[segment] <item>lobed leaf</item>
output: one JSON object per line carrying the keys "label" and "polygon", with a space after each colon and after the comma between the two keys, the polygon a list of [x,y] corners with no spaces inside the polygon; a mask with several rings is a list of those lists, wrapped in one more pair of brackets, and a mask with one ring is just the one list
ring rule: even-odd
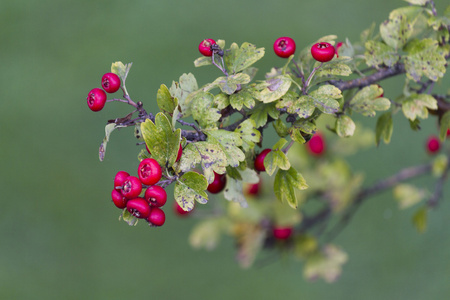
{"label": "lobed leaf", "polygon": [[420,81],[421,77],[424,76],[436,82],[438,79],[443,77],[446,71],[446,63],[445,54],[438,47],[438,42],[431,39],[425,39],[423,40],[415,40],[409,43],[405,50],[408,54],[405,58],[405,66],[408,78],[415,80],[416,82]]}
{"label": "lobed leaf", "polygon": [[272,103],[266,104],[260,103],[256,105],[256,107],[250,112],[251,114],[250,119],[254,121],[256,126],[254,127],[259,128],[263,126],[267,123],[268,117],[269,116],[274,119],[278,119],[280,113],[276,108],[277,103]]}
{"label": "lobed leaf", "polygon": [[308,186],[302,175],[296,171],[292,166],[286,170],[279,169],[275,177],[274,184],[274,193],[278,200],[282,201],[286,201],[292,208],[296,209],[298,205],[297,197],[296,197],[294,189],[305,190]]}
{"label": "lobed leaf", "polygon": [[197,92],[191,101],[192,115],[193,117],[198,123],[202,128],[217,128],[217,122],[221,116],[220,110],[214,107],[214,95],[210,93],[204,92]]}
{"label": "lobed leaf", "polygon": [[228,165],[234,167],[238,167],[240,162],[245,160],[245,155],[239,147],[243,145],[243,141],[241,136],[239,133],[226,131],[227,130],[212,130],[205,133],[208,135],[208,141],[214,144],[220,145],[223,151],[226,154]]}
{"label": "lobed leaf", "polygon": [[364,115],[372,117],[376,115],[376,111],[384,111],[390,109],[390,101],[386,98],[380,97],[383,92],[382,88],[377,85],[369,85],[357,92],[349,103],[350,107],[355,111]]}
{"label": "lobed leaf", "polygon": [[231,48],[230,54],[227,55],[227,63],[230,67],[232,73],[235,74],[249,67],[264,56],[265,52],[265,48],[257,48],[252,44],[246,42],[241,45],[240,49],[235,43]]}
{"label": "lobed leaf", "polygon": [[175,199],[180,207],[186,211],[190,211],[193,209],[195,201],[196,201],[202,204],[206,204],[208,200],[208,196],[205,190],[207,189],[208,183],[204,176],[195,172],[190,171],[184,174],[176,181],[174,191],[174,195]]}
{"label": "lobed leaf", "polygon": [[166,85],[162,84],[159,89],[157,93],[157,103],[160,110],[169,114],[172,115],[173,111],[177,108],[178,104],[178,100],[176,97],[172,97],[169,90]]}
{"label": "lobed leaf", "polygon": [[[178,99],[179,108],[179,112],[185,117],[191,115],[190,106],[190,98],[188,98],[189,95],[198,90],[198,85],[196,80],[193,74],[189,73],[190,74],[184,74],[180,77],[178,82],[172,81],[172,85],[169,89],[171,96]],[[173,121],[173,125],[177,118],[174,112]]]}
{"label": "lobed leaf", "polygon": [[390,67],[396,64],[400,58],[396,50],[389,46],[381,42],[370,40],[365,43],[366,50],[364,54],[365,56],[367,65],[370,66],[376,67],[383,64]]}
{"label": "lobed leaf", "polygon": [[340,99],[342,96],[341,91],[337,87],[330,85],[322,85],[316,90],[310,93],[308,97],[312,98],[314,102],[315,107],[322,111],[323,113],[330,114],[334,114],[339,110],[340,106],[339,102],[334,99]]}
{"label": "lobed leaf", "polygon": [[428,108],[433,110],[437,109],[437,100],[433,96],[426,94],[417,94],[415,93],[403,99],[402,104],[402,110],[404,114],[409,120],[414,121],[418,117],[424,119],[428,118]]}
{"label": "lobed leaf", "polygon": [[256,85],[256,89],[260,91],[255,93],[253,96],[257,99],[262,102],[267,103],[273,102],[279,99],[288,92],[292,82],[291,78],[287,75],[278,75],[263,82],[263,83]]}
{"label": "lobed leaf", "polygon": [[247,152],[254,148],[256,143],[260,142],[261,138],[261,133],[260,131],[256,129],[256,125],[255,121],[251,119],[247,119],[238,126],[235,130],[236,133],[240,134],[242,141],[242,147],[245,153],[246,152]]}
{"label": "lobed leaf", "polygon": [[445,141],[447,134],[447,130],[450,130],[450,111],[448,111],[441,117],[440,124],[440,131],[439,136],[441,141]]}
{"label": "lobed leaf", "polygon": [[110,123],[105,126],[105,136],[99,148],[99,160],[102,161],[103,161],[106,153],[107,144],[109,141],[110,134],[117,128],[124,127],[126,127],[114,123]]}

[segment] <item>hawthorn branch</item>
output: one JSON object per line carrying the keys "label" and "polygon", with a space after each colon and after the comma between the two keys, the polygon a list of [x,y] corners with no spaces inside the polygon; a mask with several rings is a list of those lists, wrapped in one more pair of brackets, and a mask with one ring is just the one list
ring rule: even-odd
{"label": "hawthorn branch", "polygon": [[399,183],[431,172],[432,164],[428,162],[428,164],[405,168],[392,176],[378,182],[372,186],[366,188],[360,191],[355,197],[353,202],[340,219],[328,233],[326,239],[329,241],[333,240],[349,223],[363,202],[365,202],[369,197],[393,187]]}

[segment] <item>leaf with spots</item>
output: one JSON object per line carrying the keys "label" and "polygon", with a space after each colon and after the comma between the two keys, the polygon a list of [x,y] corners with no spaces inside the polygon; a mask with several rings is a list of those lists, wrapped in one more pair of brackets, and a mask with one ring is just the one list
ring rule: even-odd
{"label": "leaf with spots", "polygon": [[193,209],[195,201],[196,201],[202,204],[206,204],[208,200],[208,196],[205,190],[207,189],[208,183],[204,176],[195,172],[190,171],[184,174],[176,181],[174,191],[174,197],[178,204],[182,209],[186,211],[190,211]]}
{"label": "leaf with spots", "polygon": [[323,113],[330,114],[334,114],[339,110],[340,106],[339,102],[335,100],[343,97],[340,90],[334,86],[330,85],[323,85],[316,90],[310,93],[308,97],[312,99],[315,107],[322,111]]}
{"label": "leaf with spots", "polygon": [[240,162],[245,160],[245,155],[240,148],[243,144],[243,138],[239,133],[226,131],[227,130],[210,130],[205,132],[208,137],[208,142],[215,144],[220,146],[225,154],[226,154],[228,165],[235,167],[239,166]]}
{"label": "leaf with spots", "polygon": [[348,76],[352,73],[351,68],[345,63],[350,59],[333,59],[333,60],[324,65],[319,69],[318,69],[316,73],[315,78],[325,77],[330,78],[333,76]]}
{"label": "leaf with spots", "polygon": [[256,46],[252,44],[245,42],[239,47],[235,44],[231,45],[230,54],[227,54],[226,61],[232,73],[235,74],[249,67],[259,60],[264,56],[265,52],[265,48],[256,48]]}
{"label": "leaf with spots", "polygon": [[275,195],[279,201],[286,201],[292,208],[296,209],[298,205],[298,201],[295,193],[295,189],[303,190],[309,188],[303,176],[292,167],[286,169],[279,169],[275,177],[274,184],[274,189]]}
{"label": "leaf with spots", "polygon": [[214,179],[214,175],[213,171],[219,174],[225,173],[226,167],[228,165],[226,156],[221,147],[218,145],[207,142],[198,142],[189,144],[184,148],[182,156],[177,166],[177,172],[186,172],[195,168],[199,164],[201,165],[204,175],[210,184]]}
{"label": "leaf with spots", "polygon": [[274,77],[270,78],[263,82],[258,84],[255,86],[254,97],[258,100],[262,102],[267,103],[273,102],[279,99],[288,92],[292,82],[292,79],[287,75],[279,75]]}
{"label": "leaf with spots", "polygon": [[445,141],[447,135],[447,131],[450,130],[450,111],[448,111],[441,117],[440,124],[440,131],[439,136],[441,141]]}
{"label": "leaf with spots", "polygon": [[443,77],[446,71],[446,62],[445,56],[447,52],[438,47],[437,41],[430,39],[425,39],[423,40],[414,40],[409,43],[408,44],[405,50],[408,54],[405,58],[405,66],[408,77],[418,82],[423,75],[436,82],[438,79]]}
{"label": "leaf with spots", "polygon": [[[198,85],[196,80],[193,74],[189,73],[190,74],[184,74],[180,77],[178,82],[174,81],[173,80],[172,85],[169,89],[171,96],[178,99],[178,104],[179,112],[185,117],[191,115],[190,108],[190,99],[187,97],[193,92],[198,90]],[[174,115],[173,117],[175,121],[176,120]]]}
{"label": "leaf with spots", "polygon": [[386,44],[393,48],[397,50],[402,48],[406,43],[410,37],[413,32],[413,23],[409,22],[405,15],[399,14],[391,15],[390,18],[384,22],[380,26],[380,32],[381,36]]}
{"label": "leaf with spots", "polygon": [[255,123],[255,128],[259,128],[263,126],[267,123],[268,117],[269,116],[274,119],[278,119],[280,113],[276,108],[276,103],[262,104],[264,103],[258,103],[258,105],[250,112],[251,114],[250,119],[252,119]]}
{"label": "leaf with spots", "polygon": [[372,117],[376,115],[376,111],[384,111],[390,109],[390,103],[389,99],[380,96],[383,94],[383,89],[377,85],[371,85],[365,87],[356,93],[352,99],[349,103],[349,106],[355,111],[363,115]]}
{"label": "leaf with spots", "polygon": [[241,110],[244,106],[250,109],[252,109],[255,105],[255,101],[252,96],[248,91],[242,90],[242,91],[232,94],[229,99],[230,103],[233,108],[237,110]]}
{"label": "leaf with spots", "polygon": [[155,117],[155,124],[148,118],[145,122],[141,123],[141,131],[145,142],[153,158],[156,159],[161,166],[167,166],[171,167],[175,162],[180,144],[181,138],[181,130],[179,129],[173,132],[171,124],[166,115],[162,113],[158,113]]}
{"label": "leaf with spots", "polygon": [[205,128],[217,128],[217,122],[221,116],[220,110],[214,106],[214,95],[210,93],[204,92],[200,92],[195,94],[194,99],[193,97],[191,106],[192,110],[192,115],[195,120],[199,123],[200,127]]}
{"label": "leaf with spots", "polygon": [[254,148],[256,143],[260,142],[261,136],[261,132],[256,129],[256,125],[254,121],[250,119],[247,119],[238,126],[235,130],[235,132],[239,134],[241,136],[242,140],[242,147],[245,153],[246,152],[247,152]]}
{"label": "leaf with spots", "polygon": [[390,67],[397,63],[400,58],[396,50],[389,46],[384,43],[376,41],[371,40],[365,43],[366,50],[365,55],[367,65],[371,66],[376,67],[383,64]]}
{"label": "leaf with spots", "polygon": [[238,74],[227,76],[223,76],[216,79],[215,81],[204,86],[202,89],[205,93],[215,88],[220,88],[222,92],[226,94],[231,95],[237,91],[239,87],[250,82],[250,76],[244,73],[238,73]]}
{"label": "leaf with spots", "polygon": [[409,96],[402,99],[402,110],[404,114],[409,120],[414,121],[418,117],[424,119],[428,118],[428,109],[435,110],[437,109],[437,100],[433,96],[426,94],[418,94],[414,93]]}

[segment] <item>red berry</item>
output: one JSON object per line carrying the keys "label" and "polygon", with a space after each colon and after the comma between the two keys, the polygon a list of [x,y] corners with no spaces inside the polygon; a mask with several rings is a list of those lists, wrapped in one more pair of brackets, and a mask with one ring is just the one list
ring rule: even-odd
{"label": "red berry", "polygon": [[287,58],[294,54],[296,47],[295,41],[292,38],[288,37],[281,37],[277,39],[276,40],[273,45],[273,48],[276,55],[283,58]]}
{"label": "red berry", "polygon": [[327,62],[331,60],[334,56],[335,54],[335,50],[334,46],[329,43],[325,42],[315,43],[311,48],[311,53],[314,59],[320,62]]}
{"label": "red berry", "polygon": [[285,240],[290,238],[293,232],[293,228],[291,227],[274,227],[273,230],[273,235],[275,239],[281,240]]}
{"label": "red berry", "polygon": [[343,43],[344,42],[338,42],[335,48],[337,58],[338,56],[339,58],[339,56],[338,52],[340,47],[342,47]]}
{"label": "red berry", "polygon": [[184,216],[192,212],[192,210],[190,211],[185,211],[175,200],[173,207],[175,213],[180,216]]}
{"label": "red berry", "polygon": [[152,207],[160,207],[164,205],[166,203],[167,199],[167,194],[164,188],[160,187],[161,186],[153,185],[155,186],[150,186],[146,191],[144,197]]}
{"label": "red berry", "polygon": [[99,88],[94,88],[88,93],[87,100],[88,107],[93,111],[98,111],[102,110],[106,102],[107,97],[106,96],[106,92]]}
{"label": "red berry", "polygon": [[248,187],[247,192],[248,195],[257,196],[259,195],[261,186],[261,179],[260,182],[254,184],[250,184]]}
{"label": "red berry", "polygon": [[150,214],[150,207],[146,200],[142,198],[135,198],[128,201],[126,207],[129,213],[130,213],[137,218],[147,218]]}
{"label": "red berry", "polygon": [[176,162],[180,160],[183,152],[183,147],[182,149],[181,143],[177,154]]}
{"label": "red berry", "polygon": [[142,190],[142,185],[140,181],[137,177],[132,176],[128,176],[130,177],[127,177],[122,186],[121,192],[123,196],[129,199],[131,199],[135,198],[139,196]]}
{"label": "red berry", "polygon": [[216,44],[215,40],[211,39],[204,39],[199,45],[199,50],[202,55],[207,56],[212,56],[212,51],[211,46],[215,44]]}
{"label": "red berry", "polygon": [[146,219],[149,223],[149,225],[154,226],[162,226],[165,222],[165,214],[163,210],[157,207],[151,207],[150,213],[148,217]]}
{"label": "red berry", "polygon": [[119,209],[124,209],[126,206],[128,199],[122,195],[120,191],[116,189],[113,189],[111,193],[112,200],[116,207],[121,208]]}
{"label": "red berry", "polygon": [[310,152],[312,154],[318,156],[322,155],[325,149],[325,142],[324,138],[321,133],[317,133],[313,135],[313,136],[309,141],[307,144],[307,148]]}
{"label": "red berry", "polygon": [[264,172],[265,171],[264,160],[266,156],[270,151],[271,153],[271,149],[265,149],[259,154],[258,154],[255,160],[254,164],[255,170],[262,172]]}
{"label": "red berry", "polygon": [[107,73],[102,76],[102,80],[101,83],[104,90],[109,93],[113,93],[119,90],[121,83],[120,79],[118,75],[114,73]]}
{"label": "red berry", "polygon": [[434,154],[440,150],[440,143],[439,139],[435,136],[430,136],[427,141],[427,149],[428,153],[433,154]]}
{"label": "red berry", "polygon": [[215,171],[214,173],[214,178],[213,182],[208,185],[207,190],[211,193],[216,194],[221,192],[225,187],[227,181],[226,176],[225,174],[217,174]]}
{"label": "red berry", "polygon": [[447,129],[447,131],[446,136],[450,136],[450,129]]}
{"label": "red berry", "polygon": [[122,186],[125,181],[130,175],[130,174],[124,171],[120,171],[116,173],[114,180],[114,187]]}
{"label": "red berry", "polygon": [[148,185],[153,185],[155,184],[161,179],[162,175],[162,170],[159,164],[155,159],[151,158],[147,158],[143,160],[139,163],[138,170],[138,174],[139,178],[143,184]]}

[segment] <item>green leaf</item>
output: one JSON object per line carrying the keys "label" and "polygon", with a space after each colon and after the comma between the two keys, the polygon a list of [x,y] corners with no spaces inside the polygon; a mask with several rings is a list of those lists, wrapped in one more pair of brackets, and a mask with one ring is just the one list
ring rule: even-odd
{"label": "green leaf", "polygon": [[416,5],[425,6],[429,0],[403,0],[411,4]]}
{"label": "green leaf", "polygon": [[286,170],[290,168],[290,163],[287,157],[283,151],[281,150],[282,148],[287,142],[284,138],[282,138],[273,146],[272,151],[271,151],[267,154],[264,160],[264,165],[266,169],[267,174],[270,176],[274,173],[277,167],[281,169]]}
{"label": "green leaf", "polygon": [[213,250],[218,245],[220,238],[221,231],[222,231],[226,221],[222,218],[211,218],[198,223],[195,226],[192,230],[189,237],[189,242],[192,247],[197,249],[201,248],[205,248],[207,250]]}
{"label": "green leaf", "polygon": [[400,14],[391,14],[388,21],[383,22],[380,26],[380,32],[381,36],[386,44],[395,49],[401,49],[406,43],[411,36],[413,32],[413,26],[414,22],[410,22],[404,15]]}
{"label": "green leaf", "polygon": [[231,95],[237,91],[239,87],[240,86],[246,84],[250,82],[250,76],[244,73],[238,73],[238,74],[227,76],[223,76],[218,78],[213,82],[204,86],[202,89],[205,93],[215,88],[220,88],[222,92],[226,94]]}
{"label": "green leaf", "polygon": [[202,56],[198,58],[194,61],[194,66],[197,67],[212,65],[212,58],[210,57]]}
{"label": "green leaf", "polygon": [[217,128],[217,122],[221,116],[220,110],[214,107],[214,95],[210,93],[204,92],[196,93],[192,100],[191,106],[193,118],[198,122],[201,128]]}
{"label": "green leaf", "polygon": [[175,162],[180,144],[181,138],[181,131],[179,128],[173,133],[171,124],[166,115],[162,113],[158,113],[155,117],[155,124],[148,118],[145,122],[141,123],[141,129],[144,140],[154,159],[156,159],[161,166],[166,166],[171,167]]}
{"label": "green leaf", "polygon": [[125,85],[125,82],[128,74],[132,65],[132,63],[124,64],[120,61],[118,61],[111,64],[111,72],[116,74],[120,77],[122,82],[122,86]]}
{"label": "green leaf", "polygon": [[[301,95],[298,99],[294,100],[284,101],[284,97],[283,100],[279,102],[279,104],[283,102],[283,103],[287,108],[287,112],[290,114],[297,114],[300,118],[305,119],[309,118],[314,112],[316,107],[315,104],[314,98],[311,97],[306,95]],[[279,108],[278,104],[276,108]]]}
{"label": "green leaf", "polygon": [[237,110],[241,110],[243,106],[248,107],[246,108],[252,109],[255,105],[255,101],[252,96],[248,91],[244,90],[237,93],[232,94],[229,99],[230,103],[233,108]]}
{"label": "green leaf", "polygon": [[260,101],[265,103],[269,103],[277,100],[281,98],[289,89],[291,85],[292,81],[289,75],[278,75],[263,82],[259,84],[255,87],[260,92],[255,93],[254,97]]}
{"label": "green leaf", "polygon": [[322,251],[309,256],[305,264],[303,271],[304,275],[307,279],[312,280],[319,278],[323,278],[326,282],[330,283],[337,280],[342,271],[342,266],[348,259],[347,254],[336,246],[330,244],[325,246]]}
{"label": "green leaf", "polygon": [[341,137],[348,137],[353,136],[356,126],[352,119],[349,116],[345,115],[340,115],[336,120],[336,133]]}
{"label": "green leaf", "polygon": [[267,123],[268,116],[272,117],[274,119],[278,119],[280,113],[276,108],[277,103],[271,103],[267,104],[259,103],[251,112],[250,120],[251,118],[255,123],[255,128],[259,128],[263,126]]}
{"label": "green leaf", "polygon": [[157,93],[157,104],[161,111],[169,113],[171,115],[178,105],[178,101],[177,98],[171,96],[169,90],[166,85],[162,84],[159,89]]}
{"label": "green leaf", "polygon": [[281,201],[286,201],[293,209],[297,208],[298,204],[297,198],[295,194],[295,188],[301,190],[307,189],[308,186],[302,175],[296,171],[292,166],[286,170],[279,169],[275,177],[274,184],[274,192],[277,199]]}
{"label": "green leaf", "polygon": [[207,142],[198,142],[189,144],[184,148],[182,156],[178,164],[177,172],[185,172],[195,168],[196,164],[201,164],[203,171],[204,175],[209,183],[213,182],[214,178],[214,172],[220,174],[224,174],[226,170],[226,167],[228,164],[226,156],[220,145],[214,144]]}
{"label": "green leaf", "polygon": [[447,111],[446,113],[442,115],[440,122],[440,131],[439,136],[441,141],[445,141],[447,134],[447,130],[449,130],[450,128],[450,111]]}
{"label": "green leaf", "polygon": [[289,134],[289,130],[286,125],[281,119],[277,119],[276,121],[272,123],[274,128],[277,133],[279,137],[284,137],[288,135]]}
{"label": "green leaf", "polygon": [[393,190],[394,197],[397,201],[400,209],[405,209],[413,206],[423,200],[425,196],[425,192],[421,189],[419,189],[414,186],[410,184],[398,184]]}
{"label": "green leaf", "polygon": [[316,90],[310,93],[309,97],[313,99],[315,107],[322,111],[323,113],[330,114],[334,114],[339,110],[340,106],[339,102],[334,99],[341,99],[342,95],[340,90],[334,86],[330,85],[322,85]]}
{"label": "green leaf", "polygon": [[[189,73],[190,74],[184,74],[180,77],[178,82],[173,81],[171,86],[169,90],[172,96],[173,97],[178,99],[179,108],[181,113],[184,117],[191,115],[190,108],[190,99],[187,97],[193,92],[198,90],[198,85],[196,80],[193,74]],[[173,116],[174,121],[177,119]]]}
{"label": "green leaf", "polygon": [[352,73],[351,69],[347,64],[343,63],[344,59],[335,59],[324,65],[316,72],[315,78],[321,77],[342,76],[348,76]]}
{"label": "green leaf", "polygon": [[121,217],[120,215],[119,220],[122,219],[130,226],[136,226],[138,222],[138,219],[131,214],[127,209],[124,209],[122,212]]}
{"label": "green leaf", "polygon": [[247,152],[254,148],[256,143],[260,142],[261,137],[261,133],[260,131],[256,129],[256,125],[254,121],[250,119],[247,119],[238,126],[235,130],[236,133],[240,134],[242,141],[242,147],[245,153],[246,152]]}
{"label": "green leaf", "polygon": [[376,67],[383,64],[390,67],[396,64],[400,58],[395,49],[381,42],[371,40],[365,43],[366,50],[365,55],[367,65],[370,66]]}
{"label": "green leaf", "polygon": [[440,155],[439,155],[433,160],[432,169],[432,173],[434,177],[439,178],[443,176],[443,175],[446,171],[448,167],[448,159],[447,155],[443,154]]}
{"label": "green leaf", "polygon": [[424,233],[427,227],[427,216],[428,210],[426,206],[425,206],[421,208],[413,215],[412,221],[416,229],[419,233]]}
{"label": "green leaf", "polygon": [[424,119],[428,118],[428,108],[433,110],[437,109],[437,100],[430,95],[426,94],[415,94],[415,93],[403,99],[402,104],[402,110],[404,114],[409,120],[414,121],[418,117]]}
{"label": "green leaf", "polygon": [[186,173],[177,180],[175,184],[174,193],[175,200],[177,201],[178,205],[186,211],[190,211],[193,209],[195,201],[196,201],[202,204],[206,204],[208,200],[208,196],[205,190],[207,189],[208,183],[206,179],[203,175],[191,171]]}
{"label": "green leaf", "polygon": [[388,98],[380,97],[383,92],[383,89],[377,85],[369,85],[357,92],[349,103],[350,107],[355,111],[364,115],[372,117],[376,115],[376,111],[384,111],[390,109],[390,102]]}
{"label": "green leaf", "polygon": [[105,136],[99,148],[99,160],[102,161],[103,161],[105,156],[107,145],[108,144],[110,135],[116,128],[125,127],[127,126],[122,126],[114,123],[110,123],[105,126]]}
{"label": "green leaf", "polygon": [[438,42],[431,39],[425,39],[423,40],[414,40],[408,44],[405,50],[408,54],[405,58],[405,66],[408,77],[418,82],[424,76],[436,82],[438,79],[443,77],[446,71],[446,63],[445,55],[438,47]]}
{"label": "green leaf", "polygon": [[220,110],[224,109],[225,108],[230,105],[229,95],[222,93],[220,93],[214,96],[214,102],[216,107]]}
{"label": "green leaf", "polygon": [[388,144],[390,141],[393,131],[393,122],[392,115],[390,112],[386,112],[379,117],[376,124],[376,141],[377,147],[380,143],[381,138],[383,138],[384,143]]}
{"label": "green leaf", "polygon": [[239,166],[240,162],[245,160],[245,155],[239,147],[243,145],[242,137],[239,133],[233,132],[229,132],[225,130],[213,130],[205,132],[208,136],[208,141],[215,144],[220,145],[222,149],[226,155],[229,166],[235,167]]}
{"label": "green leaf", "polygon": [[235,74],[247,68],[253,64],[264,56],[265,52],[264,48],[257,48],[252,44],[246,42],[241,45],[240,49],[239,47],[232,45],[231,53],[228,59],[227,63],[230,67],[232,73]]}

